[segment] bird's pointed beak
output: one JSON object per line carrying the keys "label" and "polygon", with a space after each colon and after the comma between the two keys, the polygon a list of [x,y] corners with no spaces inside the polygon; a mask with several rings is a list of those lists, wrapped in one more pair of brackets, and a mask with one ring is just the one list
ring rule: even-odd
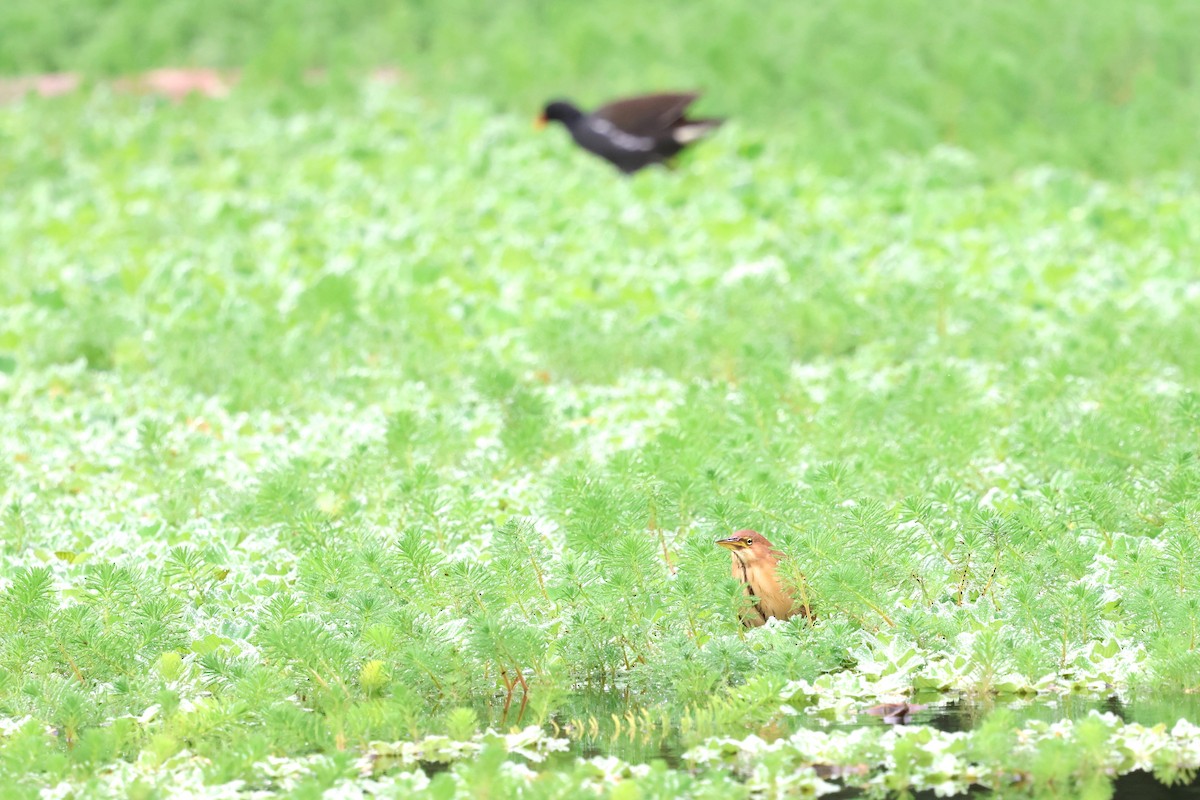
{"label": "bird's pointed beak", "polygon": [[548,122],[546,115],[544,113],[537,116],[534,121],[534,129],[541,130],[545,128]]}
{"label": "bird's pointed beak", "polygon": [[730,537],[716,540],[715,544],[730,550],[745,548],[746,545],[739,537]]}

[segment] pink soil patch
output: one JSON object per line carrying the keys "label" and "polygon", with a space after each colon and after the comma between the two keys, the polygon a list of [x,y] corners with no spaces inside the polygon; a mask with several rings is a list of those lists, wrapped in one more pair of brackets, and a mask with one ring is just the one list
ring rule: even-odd
{"label": "pink soil patch", "polygon": [[[239,70],[220,70],[204,68],[162,68],[135,75],[114,79],[109,84],[115,92],[164,96],[178,103],[191,94],[216,99],[227,97],[240,78]],[[33,76],[0,77],[0,104],[11,103],[31,93],[44,97],[53,97],[71,93],[82,87],[83,79],[79,73],[48,73]],[[406,75],[393,65],[372,69],[366,76],[367,81],[388,85],[399,84]],[[320,83],[327,79],[328,75],[325,69],[311,69],[304,74],[305,82]]]}
{"label": "pink soil patch", "polygon": [[164,68],[147,72],[135,77],[119,79],[112,84],[116,91],[161,95],[177,102],[193,93],[210,98],[222,98],[228,95],[239,76],[237,72],[222,72],[211,69],[196,69]]}
{"label": "pink soil patch", "polygon": [[9,78],[0,78],[0,102],[12,102],[32,92],[44,97],[52,97],[70,93],[79,87],[82,81],[78,73],[49,73],[47,74]]}
{"label": "pink soil patch", "polygon": [[389,85],[394,85],[399,83],[404,76],[404,73],[396,67],[383,67],[372,70],[369,74],[369,79],[373,82]]}

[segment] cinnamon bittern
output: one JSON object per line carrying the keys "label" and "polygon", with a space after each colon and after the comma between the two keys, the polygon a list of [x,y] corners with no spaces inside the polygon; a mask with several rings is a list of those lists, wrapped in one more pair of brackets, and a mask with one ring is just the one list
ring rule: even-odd
{"label": "cinnamon bittern", "polygon": [[733,577],[745,584],[747,594],[753,601],[753,610],[743,613],[742,620],[747,627],[762,626],[770,616],[784,621],[799,613],[811,619],[811,609],[804,603],[797,600],[780,583],[777,573],[778,564],[785,556],[774,548],[766,538],[754,530],[744,529],[736,532],[730,537],[717,540],[716,544],[730,551]]}

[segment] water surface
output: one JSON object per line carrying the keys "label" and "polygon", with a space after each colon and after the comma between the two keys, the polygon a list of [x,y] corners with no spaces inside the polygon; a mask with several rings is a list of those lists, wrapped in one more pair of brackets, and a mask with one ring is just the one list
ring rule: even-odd
{"label": "water surface", "polygon": [[[551,724],[573,743],[568,757],[615,756],[633,764],[661,760],[673,768],[686,768],[681,755],[705,737],[707,733],[682,731],[677,717],[657,706],[640,704],[633,698],[610,691],[573,694],[560,704]],[[927,706],[909,715],[903,724],[914,726],[924,725],[949,733],[975,730],[995,709],[1006,708],[1018,726],[1033,720],[1048,722],[1083,719],[1092,711],[1110,712],[1127,723],[1172,725],[1181,718],[1200,721],[1200,696],[1148,694],[1130,697],[1085,695],[1039,696],[1030,698],[966,699],[932,693],[914,696],[911,702]],[[724,731],[725,735],[740,737],[754,734],[770,741],[784,737],[802,728],[847,731],[862,727],[885,727],[893,723],[868,713],[865,702],[860,713],[851,720],[834,720],[807,713],[780,717],[763,726],[748,726],[742,731]],[[1187,785],[1168,787],[1146,773],[1136,772],[1114,780],[1114,797],[1118,800],[1200,800],[1200,778]],[[859,797],[863,793],[853,788],[826,797],[837,799]],[[499,713],[493,713],[493,725],[502,729]],[[915,798],[934,798],[933,792],[921,792]],[[989,794],[981,788],[970,795]]]}

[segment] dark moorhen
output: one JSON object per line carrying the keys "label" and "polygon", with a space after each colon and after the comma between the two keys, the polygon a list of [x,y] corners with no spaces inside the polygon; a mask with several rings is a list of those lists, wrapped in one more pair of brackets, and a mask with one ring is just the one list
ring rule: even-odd
{"label": "dark moorhen", "polygon": [[716,118],[690,120],[685,117],[687,108],[700,96],[698,92],[682,93],[659,93],[617,100],[604,105],[590,113],[585,113],[568,101],[559,100],[548,103],[538,121],[543,125],[549,121],[561,121],[579,146],[611,163],[626,174],[631,174],[649,165],[666,162],[685,147],[720,126],[724,120]]}

